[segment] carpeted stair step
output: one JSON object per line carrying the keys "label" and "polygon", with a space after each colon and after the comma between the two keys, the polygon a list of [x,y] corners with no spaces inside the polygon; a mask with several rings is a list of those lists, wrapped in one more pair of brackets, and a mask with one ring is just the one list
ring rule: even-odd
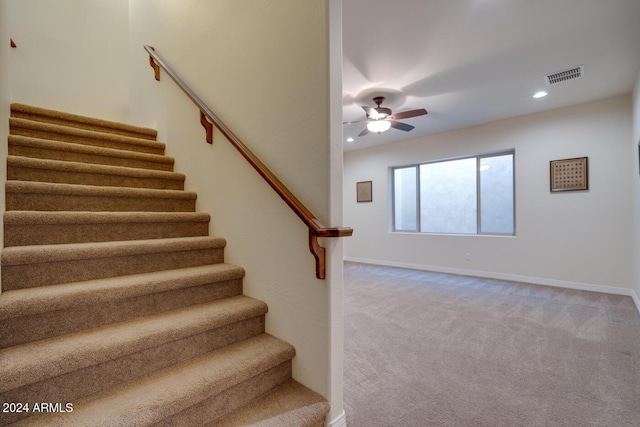
{"label": "carpeted stair step", "polygon": [[[0,426],[11,424],[35,426],[237,426],[242,425],[281,426],[322,426],[329,407],[325,399],[291,379],[294,347],[265,333],[266,304],[242,295],[244,269],[224,263],[225,239],[208,237],[210,216],[195,212],[196,193],[184,191],[184,174],[173,173],[174,159],[164,155],[165,144],[157,142],[155,130],[12,103],[5,189],[4,244],[1,261],[0,327],[0,402],[29,402],[33,410],[27,414],[1,414]],[[34,415],[33,404],[49,402],[64,410],[72,402],[73,412]]]}
{"label": "carpeted stair step", "polygon": [[92,243],[54,245],[20,246],[4,248],[2,256],[2,276],[3,290],[12,290],[113,277],[218,263],[224,262],[224,252],[225,240],[221,238],[199,237],[178,238]]}
{"label": "carpeted stair step", "polygon": [[7,179],[12,180],[75,184],[144,188],[183,190],[184,186],[185,174],[165,171],[153,171],[128,167],[101,165],[92,165],[84,163],[33,158],[9,155],[7,159]]}
{"label": "carpeted stair step", "polygon": [[253,401],[221,419],[206,427],[227,427],[248,426],[273,427],[291,426],[302,427],[325,427],[325,415],[329,412],[330,407],[325,398],[303,386],[294,380],[290,379],[269,392],[259,397]]}
{"label": "carpeted stair step", "polygon": [[143,189],[135,188],[110,187],[18,181],[7,181],[5,186],[6,196],[6,210],[71,211],[139,211],[172,212],[195,212],[196,193],[176,190]]}
{"label": "carpeted stair step", "polygon": [[163,155],[142,153],[116,149],[97,147],[71,143],[54,141],[24,136],[9,135],[8,154],[17,156],[95,164],[118,166],[166,171],[173,171],[174,159]]}
{"label": "carpeted stair step", "polygon": [[[71,427],[76,426],[169,426],[184,425],[201,426],[211,423],[289,379],[291,374],[291,359],[295,354],[294,347],[267,334],[261,334],[180,365],[159,372],[141,381],[99,394],[92,398],[75,403],[71,413],[55,414],[34,417],[16,425],[23,426]],[[180,422],[188,419],[195,422]]]}
{"label": "carpeted stair step", "polygon": [[[254,337],[262,337],[264,332],[264,316],[267,311],[266,304],[245,296],[238,296],[196,306],[70,335],[13,347],[3,350],[0,362],[3,374],[0,393],[4,402],[76,402],[84,396],[88,397],[124,384],[132,384],[132,389],[154,382],[146,377],[167,368],[171,369],[171,375],[190,380],[200,377],[192,386],[199,387],[203,377],[230,374],[226,372],[207,372],[197,362],[188,379],[180,374],[186,372],[185,362],[203,357],[211,359],[217,350]],[[285,362],[294,355],[289,345],[277,342],[279,356],[270,353],[265,343],[253,345],[249,354],[275,366]],[[230,364],[257,364],[243,359],[241,354],[220,350],[230,359],[223,369],[232,371],[245,370],[245,366],[230,368]],[[161,388],[152,393],[156,396],[170,393],[171,381],[156,383]],[[97,419],[83,425],[110,425]],[[272,366],[260,366],[253,375]],[[135,410],[128,415],[135,416]],[[180,399],[188,396],[175,396]],[[82,405],[76,409],[82,411]],[[121,392],[118,397],[125,397]]]}
{"label": "carpeted stair step", "polygon": [[10,117],[9,121],[10,133],[13,135],[18,135],[63,142],[132,151],[136,152],[160,155],[164,154],[165,144],[159,142],[146,139],[136,138],[101,132],[92,131],[65,126],[34,121],[20,118]]}
{"label": "carpeted stair step", "polygon": [[0,348],[12,346],[130,320],[137,317],[155,314],[230,297],[242,294],[243,269],[229,264],[220,263],[208,265],[88,281],[7,291],[3,292],[0,301]]}
{"label": "carpeted stair step", "polygon": [[126,136],[151,140],[155,140],[157,136],[157,130],[146,128],[105,120],[51,110],[23,104],[13,103],[11,106],[11,116],[13,117],[59,125],[106,133],[111,133]]}
{"label": "carpeted stair step", "polygon": [[16,246],[61,244],[167,238],[204,236],[208,235],[210,215],[206,213],[192,212],[112,212],[36,211],[6,211],[4,215],[4,247]]}

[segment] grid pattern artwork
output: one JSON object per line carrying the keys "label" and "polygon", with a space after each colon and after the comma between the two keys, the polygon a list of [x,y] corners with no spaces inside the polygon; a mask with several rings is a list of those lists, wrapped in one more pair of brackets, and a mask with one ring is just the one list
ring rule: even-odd
{"label": "grid pattern artwork", "polygon": [[550,186],[552,192],[565,191],[588,190],[588,157],[576,158],[550,161]]}

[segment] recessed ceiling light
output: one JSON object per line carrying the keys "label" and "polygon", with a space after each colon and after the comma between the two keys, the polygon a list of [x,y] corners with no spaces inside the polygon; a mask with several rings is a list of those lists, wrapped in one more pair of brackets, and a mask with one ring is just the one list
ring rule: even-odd
{"label": "recessed ceiling light", "polygon": [[548,95],[548,93],[544,91],[542,91],[535,93],[533,96],[533,98],[540,98],[544,97]]}
{"label": "recessed ceiling light", "polygon": [[348,142],[354,142],[354,138],[350,137],[345,140]]}

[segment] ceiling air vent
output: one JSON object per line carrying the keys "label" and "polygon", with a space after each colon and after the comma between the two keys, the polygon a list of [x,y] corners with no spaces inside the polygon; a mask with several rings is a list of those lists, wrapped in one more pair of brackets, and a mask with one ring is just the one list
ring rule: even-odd
{"label": "ceiling air vent", "polygon": [[571,69],[548,75],[544,77],[546,85],[551,85],[573,79],[580,78],[584,76],[584,66],[582,65]]}

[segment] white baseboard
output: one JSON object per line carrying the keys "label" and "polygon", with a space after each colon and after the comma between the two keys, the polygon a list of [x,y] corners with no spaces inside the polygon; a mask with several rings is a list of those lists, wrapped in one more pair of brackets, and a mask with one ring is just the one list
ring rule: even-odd
{"label": "white baseboard", "polygon": [[620,295],[631,296],[640,312],[640,300],[634,290],[626,288],[583,283],[544,278],[526,276],[504,273],[442,267],[418,264],[414,264],[391,261],[377,260],[361,258],[345,257],[344,261],[410,269],[477,277],[518,282],[565,288]]}
{"label": "white baseboard", "polygon": [[637,293],[633,290],[631,290],[631,295],[635,303],[637,309],[640,314],[640,298]]}
{"label": "white baseboard", "polygon": [[345,427],[347,426],[346,419],[346,414],[344,410],[343,410],[341,414],[333,420],[332,421],[327,423],[325,427]]}

